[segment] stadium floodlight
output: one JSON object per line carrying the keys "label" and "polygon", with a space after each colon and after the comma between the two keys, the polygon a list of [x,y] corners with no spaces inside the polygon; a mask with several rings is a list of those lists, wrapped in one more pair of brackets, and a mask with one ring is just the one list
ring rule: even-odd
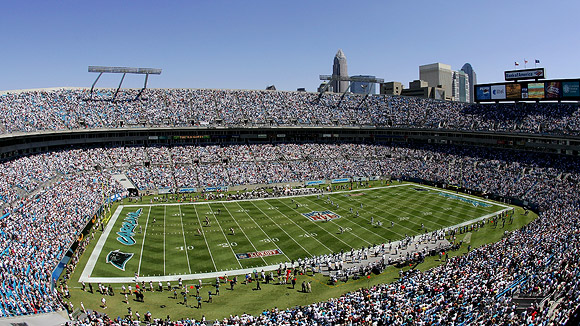
{"label": "stadium floodlight", "polygon": [[153,68],[145,68],[123,67],[94,66],[88,66],[88,72],[100,73],[92,85],[89,99],[92,99],[93,89],[103,73],[122,73],[123,75],[116,91],[115,92],[111,101],[114,101],[120,89],[126,74],[144,74],[145,76],[144,86],[136,96],[135,100],[139,99],[139,98],[147,86],[148,78],[149,74],[156,75],[160,75],[163,69]]}
{"label": "stadium floodlight", "polygon": [[143,68],[121,67],[117,67],[95,66],[88,66],[88,72],[109,73],[119,73],[142,74],[151,74],[160,75],[163,69],[151,68]]}
{"label": "stadium floodlight", "polygon": [[319,76],[320,80],[337,81],[361,82],[376,83],[383,83],[385,79],[373,77],[356,76],[348,77],[350,76],[328,75],[321,75]]}
{"label": "stadium floodlight", "polygon": [[[345,95],[351,88],[353,82],[379,83],[379,84],[384,82],[384,79],[380,78],[373,77],[355,76],[351,77],[347,76],[331,75],[319,75],[320,80],[329,81],[320,91],[318,98],[319,101],[323,94],[328,89],[332,81],[348,81],[349,85],[343,93],[338,103],[335,107],[339,107]],[[367,93],[366,95],[357,107],[357,109],[361,107],[364,102],[370,94]]]}

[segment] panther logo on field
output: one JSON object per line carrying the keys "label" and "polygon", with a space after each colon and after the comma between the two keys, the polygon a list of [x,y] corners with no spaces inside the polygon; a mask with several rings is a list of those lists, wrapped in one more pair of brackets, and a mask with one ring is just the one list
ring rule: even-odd
{"label": "panther logo on field", "polygon": [[111,264],[115,267],[123,271],[125,271],[125,266],[128,261],[132,258],[134,254],[132,253],[127,253],[121,252],[117,248],[117,250],[109,252],[109,253],[106,258],[106,262]]}

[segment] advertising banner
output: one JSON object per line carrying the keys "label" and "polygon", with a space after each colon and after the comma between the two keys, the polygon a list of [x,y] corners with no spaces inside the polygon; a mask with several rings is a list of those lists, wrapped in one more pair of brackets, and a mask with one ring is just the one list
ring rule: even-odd
{"label": "advertising banner", "polygon": [[492,85],[491,88],[491,99],[506,99],[506,89],[505,85]]}
{"label": "advertising banner", "polygon": [[333,179],[332,178],[331,183],[343,183],[350,182],[350,178],[340,178],[338,179]]}
{"label": "advertising banner", "polygon": [[171,188],[159,188],[158,190],[158,194],[168,194],[173,193],[173,189]]}
{"label": "advertising banner", "polygon": [[506,71],[504,72],[506,81],[512,80],[533,79],[541,79],[545,78],[544,68],[538,68],[536,69],[524,69],[520,70]]}
{"label": "advertising banner", "polygon": [[180,193],[189,193],[196,192],[196,188],[179,188],[178,191]]}
{"label": "advertising banner", "polygon": [[563,82],[562,85],[562,96],[565,97],[580,97],[580,82],[576,81],[572,81],[574,82]]}
{"label": "advertising banner", "polygon": [[477,86],[476,89],[477,100],[490,100],[491,98],[491,94],[490,87],[488,86]]}
{"label": "advertising banner", "polygon": [[305,185],[318,185],[325,184],[325,181],[323,180],[312,180],[310,181],[305,181]]}
{"label": "advertising banner", "polygon": [[206,193],[207,192],[226,191],[228,191],[228,186],[219,186],[215,187],[207,187],[204,189]]}

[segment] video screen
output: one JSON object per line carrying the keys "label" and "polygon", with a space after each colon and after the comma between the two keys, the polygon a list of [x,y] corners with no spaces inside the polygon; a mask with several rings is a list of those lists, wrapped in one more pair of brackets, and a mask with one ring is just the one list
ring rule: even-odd
{"label": "video screen", "polygon": [[540,99],[544,98],[544,83],[542,82],[539,82],[535,83],[528,83],[528,98],[531,98]]}
{"label": "video screen", "polygon": [[507,84],[506,87],[506,95],[507,99],[517,99],[522,98],[522,89],[521,84],[517,83],[512,83],[514,84]]}
{"label": "video screen", "polygon": [[559,81],[550,81],[545,83],[545,97],[551,99],[557,99],[562,97],[562,83]]}

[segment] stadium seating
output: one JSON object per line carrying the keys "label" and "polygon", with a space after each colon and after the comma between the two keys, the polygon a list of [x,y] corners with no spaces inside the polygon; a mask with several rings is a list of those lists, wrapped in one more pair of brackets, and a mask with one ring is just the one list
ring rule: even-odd
{"label": "stadium seating", "polygon": [[[579,197],[580,166],[576,159],[537,153],[520,153],[488,148],[470,148],[445,145],[288,143],[217,146],[81,148],[21,157],[0,163],[0,201],[3,211],[0,219],[1,287],[0,316],[14,316],[59,310],[63,306],[65,289],[51,287],[51,272],[87,222],[94,216],[106,199],[127,193],[111,176],[118,172],[124,173],[141,189],[267,184],[357,176],[387,175],[396,178],[418,178],[456,185],[489,194],[522,199],[538,205],[541,216],[529,225],[510,234],[499,242],[487,245],[429,271],[410,273],[397,282],[359,290],[324,302],[251,316],[233,316],[217,323],[247,325],[302,321],[306,324],[372,323],[383,324],[466,324],[484,322],[543,325],[563,323],[578,306],[580,295],[580,202]],[[85,128],[119,127],[119,120],[126,125],[183,126],[213,124],[220,120],[227,125],[251,124],[262,125],[273,123],[282,125],[343,124],[400,125],[409,128],[454,128],[462,130],[497,130],[578,135],[580,118],[577,104],[542,104],[481,106],[398,97],[371,97],[365,105],[365,110],[356,109],[362,98],[352,95],[346,96],[337,110],[338,95],[326,95],[318,102],[315,94],[285,92],[203,90],[151,90],[146,94],[150,101],[130,102],[83,101],[88,95],[86,89],[43,92],[26,92],[0,96],[2,133]],[[558,304],[534,308],[534,313],[517,313],[509,293],[531,294],[539,291]],[[95,314],[89,318],[104,318]]]}
{"label": "stadium seating", "polygon": [[147,89],[145,101],[132,101],[138,91],[127,91],[113,103],[103,99],[110,98],[112,90],[101,90],[93,97],[94,101],[85,101],[90,97],[87,89],[74,90],[26,91],[0,96],[0,132],[5,133],[56,130],[159,126],[183,127],[217,125],[233,126],[248,125],[264,126],[269,125],[364,125],[480,131],[500,131],[565,135],[580,135],[580,112],[578,104],[564,103],[493,104],[483,105],[396,96],[375,95],[366,99],[361,95],[349,94],[341,100],[341,94],[326,94],[318,100],[318,94],[302,92],[182,89]]}

